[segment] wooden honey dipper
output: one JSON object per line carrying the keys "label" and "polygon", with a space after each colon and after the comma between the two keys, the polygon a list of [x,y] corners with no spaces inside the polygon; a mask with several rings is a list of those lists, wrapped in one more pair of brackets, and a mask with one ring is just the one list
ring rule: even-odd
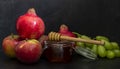
{"label": "wooden honey dipper", "polygon": [[92,40],[88,40],[80,38],[71,37],[67,36],[64,36],[59,33],[54,32],[50,32],[48,35],[48,39],[51,40],[59,41],[60,40],[67,40],[71,41],[80,42],[90,43],[103,45],[104,43],[104,41]]}

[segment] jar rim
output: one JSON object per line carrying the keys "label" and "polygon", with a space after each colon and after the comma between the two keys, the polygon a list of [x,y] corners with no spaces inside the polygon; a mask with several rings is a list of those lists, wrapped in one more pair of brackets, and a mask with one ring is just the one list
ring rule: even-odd
{"label": "jar rim", "polygon": [[54,41],[46,40],[48,41],[44,41],[45,46],[46,45],[53,46],[62,46],[66,47],[71,46],[72,47],[73,42],[67,41],[63,40],[65,41]]}

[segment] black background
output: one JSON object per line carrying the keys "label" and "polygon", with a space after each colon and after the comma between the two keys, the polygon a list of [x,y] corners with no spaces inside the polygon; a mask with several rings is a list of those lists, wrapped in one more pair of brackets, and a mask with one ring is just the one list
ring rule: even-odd
{"label": "black background", "polygon": [[[89,36],[94,37],[97,35],[103,35],[108,37],[112,40],[110,41],[115,41],[120,43],[120,5],[120,0],[0,0],[0,43],[1,44],[3,38],[8,35],[12,32],[16,34],[16,20],[19,16],[25,14],[28,9],[32,7],[35,8],[37,13],[44,21],[46,28],[45,34],[47,34],[51,31],[58,31],[59,27],[61,24],[65,24],[68,25],[71,31],[80,32],[78,33],[84,34]],[[0,46],[0,50],[1,49],[1,45]],[[102,63],[104,63],[103,61]],[[88,69],[87,67],[86,69]],[[74,63],[73,64],[74,66]]]}
{"label": "black background", "polygon": [[93,37],[97,35],[104,35],[108,37],[113,41],[115,41],[120,42],[120,37],[119,33],[120,33],[119,29],[120,23],[120,1],[118,0],[0,0],[0,44],[4,37],[10,34],[11,32],[16,33],[16,29],[15,24],[16,26],[16,20],[19,16],[25,14],[28,9],[32,7],[35,8],[38,15],[39,16],[44,20],[46,27],[46,29],[45,34],[46,34],[51,31],[58,31],[58,29],[61,24],[65,24],[69,26],[71,31],[79,32],[79,33],[87,35]]}

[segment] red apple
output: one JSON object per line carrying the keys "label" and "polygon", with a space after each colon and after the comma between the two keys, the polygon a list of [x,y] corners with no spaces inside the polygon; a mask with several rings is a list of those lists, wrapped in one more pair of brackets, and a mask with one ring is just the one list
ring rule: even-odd
{"label": "red apple", "polygon": [[19,42],[16,47],[15,50],[17,59],[22,62],[25,63],[29,64],[34,63],[38,61],[42,53],[42,47],[39,41],[35,39],[27,39],[29,40],[24,40]]}
{"label": "red apple", "polygon": [[14,58],[15,56],[15,50],[14,50],[16,46],[19,41],[19,36],[17,35],[10,35],[8,36],[3,39],[2,46],[4,53],[9,57]]}

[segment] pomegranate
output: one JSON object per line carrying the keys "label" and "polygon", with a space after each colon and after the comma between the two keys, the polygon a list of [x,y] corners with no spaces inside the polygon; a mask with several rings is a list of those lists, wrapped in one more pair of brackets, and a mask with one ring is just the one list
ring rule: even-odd
{"label": "pomegranate", "polygon": [[22,15],[18,18],[16,26],[18,34],[19,34],[21,38],[25,39],[28,38],[32,38],[36,39],[40,38],[40,36],[44,34],[45,28],[45,26],[43,20],[38,16],[37,15],[34,8],[30,8],[27,12],[28,13],[26,13],[23,15]]}
{"label": "pomegranate", "polygon": [[73,37],[76,37],[75,34],[72,33],[69,29],[67,25],[63,24],[60,26],[59,33],[62,35]]}

